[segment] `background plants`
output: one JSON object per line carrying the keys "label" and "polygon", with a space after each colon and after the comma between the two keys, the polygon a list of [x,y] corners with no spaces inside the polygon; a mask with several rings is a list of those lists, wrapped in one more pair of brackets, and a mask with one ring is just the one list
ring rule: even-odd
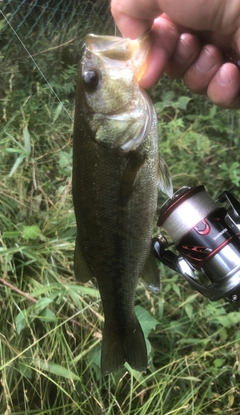
{"label": "background plants", "polygon": [[[103,319],[102,308],[98,291],[92,283],[82,286],[76,283],[73,274],[73,253],[76,233],[71,194],[71,148],[74,100],[77,65],[83,33],[94,31],[94,16],[98,15],[100,5],[104,24],[95,29],[102,33],[114,33],[114,27],[102,1],[95,2],[74,2],[67,14],[59,2],[50,1],[45,13],[40,19],[41,5],[37,1],[33,3],[17,3],[25,7],[17,11],[9,1],[1,16],[2,44],[0,59],[1,86],[0,91],[1,142],[0,151],[0,310],[0,414],[85,414],[198,415],[214,413],[239,414],[239,391],[240,314],[224,301],[211,303],[189,287],[181,277],[160,265],[162,291],[159,297],[151,296],[140,283],[136,299],[136,311],[148,339],[149,369],[146,375],[141,375],[128,367],[104,380],[101,376],[99,365]],[[149,92],[154,101],[159,121],[160,150],[171,170],[175,190],[182,186],[204,184],[214,199],[224,190],[239,185],[240,176],[239,143],[239,111],[220,110],[204,97],[190,94],[180,81],[173,81],[164,76],[159,85]],[[164,201],[160,195],[159,205]]]}

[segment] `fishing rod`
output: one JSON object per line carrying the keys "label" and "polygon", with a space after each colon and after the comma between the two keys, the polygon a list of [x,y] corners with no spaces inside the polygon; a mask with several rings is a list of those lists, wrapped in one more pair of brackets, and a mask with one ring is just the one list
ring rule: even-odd
{"label": "fishing rod", "polygon": [[[182,275],[190,285],[204,296],[214,301],[224,298],[237,306],[240,306],[240,202],[232,195],[232,190],[222,192],[215,202],[205,190],[204,186],[183,187],[174,193],[172,197],[165,202],[161,209],[157,225],[164,229],[170,237],[173,242],[168,242],[167,238],[162,234],[152,239],[152,249],[157,259],[165,265]],[[218,205],[227,202],[228,208]]]}

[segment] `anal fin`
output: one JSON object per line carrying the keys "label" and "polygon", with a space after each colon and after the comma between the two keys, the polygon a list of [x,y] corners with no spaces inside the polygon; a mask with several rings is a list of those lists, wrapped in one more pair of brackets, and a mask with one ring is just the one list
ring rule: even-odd
{"label": "anal fin", "polygon": [[83,256],[81,248],[78,241],[78,236],[76,239],[74,257],[74,271],[76,279],[82,283],[85,283],[89,281],[92,277],[91,273],[89,269]]}

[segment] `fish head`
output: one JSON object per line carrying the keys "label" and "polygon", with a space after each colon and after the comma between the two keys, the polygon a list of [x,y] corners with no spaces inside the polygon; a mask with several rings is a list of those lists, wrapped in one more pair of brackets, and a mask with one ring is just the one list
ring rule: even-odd
{"label": "fish head", "polygon": [[118,148],[125,152],[135,149],[142,141],[151,128],[152,118],[152,104],[149,97],[139,86],[139,81],[147,68],[147,57],[149,49],[149,39],[146,35],[137,40],[124,39],[119,37],[103,36],[98,36],[90,34],[85,39],[79,73],[79,79],[81,100],[82,112],[93,133],[93,137],[98,143],[109,146],[113,148]]}

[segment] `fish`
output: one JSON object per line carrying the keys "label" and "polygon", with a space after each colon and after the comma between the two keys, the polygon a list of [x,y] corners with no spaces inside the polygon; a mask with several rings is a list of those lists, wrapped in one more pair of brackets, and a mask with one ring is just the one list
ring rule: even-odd
{"label": "fish", "polygon": [[101,36],[90,34],[85,37],[78,73],[75,106],[73,145],[73,171],[72,190],[77,229],[74,259],[74,270],[76,279],[82,283],[96,279],[102,303],[104,315],[101,361],[102,375],[107,375],[123,366],[127,362],[134,370],[145,371],[148,364],[146,344],[143,332],[134,310],[134,303],[136,288],[139,278],[143,278],[148,288],[155,293],[159,292],[159,271],[151,247],[151,242],[156,213],[159,188],[168,195],[172,194],[171,176],[164,160],[159,156],[158,147],[157,117],[151,99],[144,90],[139,87],[139,82],[146,69],[149,46],[149,40],[147,36],[137,40],[133,40],[112,36]]}

